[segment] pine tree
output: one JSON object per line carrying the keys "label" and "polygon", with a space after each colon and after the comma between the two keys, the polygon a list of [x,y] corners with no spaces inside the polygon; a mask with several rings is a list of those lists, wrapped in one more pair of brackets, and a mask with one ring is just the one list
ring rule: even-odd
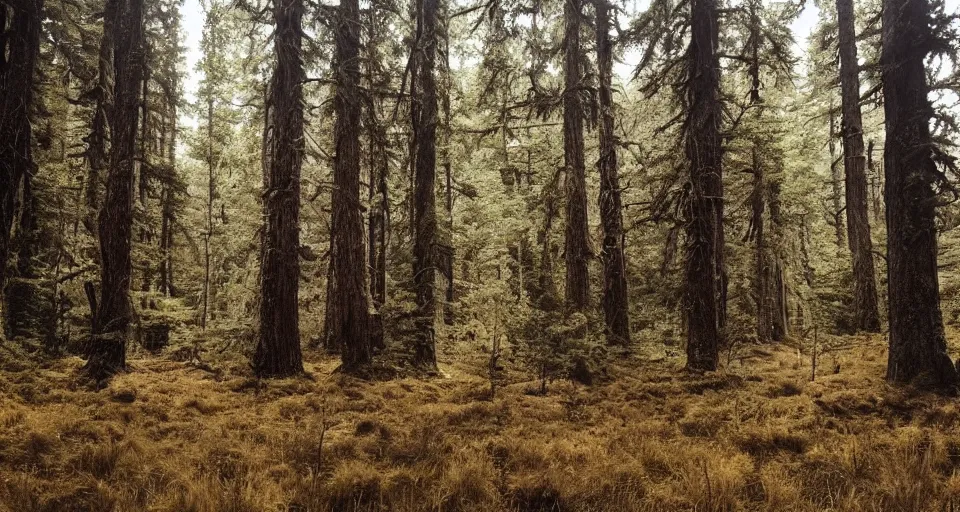
{"label": "pine tree", "polygon": [[581,68],[581,45],[580,41],[582,8],[582,0],[564,0],[564,21],[563,63],[564,81],[563,104],[563,123],[566,205],[565,257],[566,263],[566,280],[565,301],[568,308],[575,311],[586,311],[590,304],[589,262],[591,255],[588,226],[583,129],[583,110],[581,102],[583,76]]}
{"label": "pine tree", "polygon": [[860,108],[860,85],[853,6],[853,0],[836,0],[839,35],[838,40],[840,60],[840,76],[842,107],[842,123],[843,157],[845,176],[846,214],[849,247],[853,261],[854,285],[854,320],[856,329],[871,332],[879,332],[880,324],[877,302],[877,293],[868,210],[868,195],[862,123]]}
{"label": "pine tree", "polygon": [[334,284],[327,289],[332,292],[327,299],[329,325],[326,332],[332,339],[327,345],[339,347],[344,367],[352,372],[369,364],[372,358],[366,267],[356,263],[364,260],[364,232],[360,198],[361,130],[360,51],[360,13],[358,0],[341,0],[337,19],[336,42],[336,95],[333,103],[336,116],[335,129],[334,182],[332,194],[331,245],[331,268],[330,277]]}
{"label": "pine tree", "polygon": [[595,0],[597,60],[600,80],[599,99],[601,114],[599,134],[600,157],[598,164],[601,180],[599,207],[604,233],[602,255],[604,268],[603,295],[602,302],[606,325],[607,344],[628,344],[630,340],[629,309],[625,262],[621,191],[618,168],[612,83],[612,43],[610,37],[610,6],[606,0]]}
{"label": "pine tree", "polygon": [[8,1],[0,5],[0,141],[0,198],[0,297],[6,294],[6,275],[8,258],[10,254],[10,233],[15,219],[16,201],[22,190],[29,190],[30,175],[34,172],[33,151],[33,136],[31,123],[34,98],[35,76],[41,36],[41,22],[42,0],[25,0],[8,5]]}
{"label": "pine tree", "polygon": [[303,83],[305,79],[301,50],[304,7],[302,0],[275,0],[273,7],[275,26],[274,43],[276,60],[267,103],[264,154],[264,219],[260,265],[260,325],[257,345],[253,358],[254,372],[261,377],[284,377],[303,372],[299,332],[299,230],[300,174],[304,150]]}
{"label": "pine tree", "polygon": [[690,165],[690,189],[687,209],[685,290],[687,318],[687,366],[697,370],[715,370],[718,363],[718,348],[723,345],[723,336],[726,318],[726,283],[724,261],[723,198],[721,126],[722,107],[720,95],[720,68],[718,60],[718,9],[715,0],[692,0],[690,18],[690,40],[686,57],[687,61],[685,90],[686,98],[684,117],[685,153]]}
{"label": "pine tree", "polygon": [[93,314],[93,331],[96,335],[85,370],[97,380],[111,376],[125,367],[127,330],[133,313],[130,296],[131,276],[131,236],[133,224],[133,186],[140,103],[140,90],[143,74],[143,0],[119,0],[113,39],[115,43],[113,54],[115,79],[114,101],[109,122],[111,130],[110,166],[105,198],[98,220],[101,262],[101,282],[100,299]]}
{"label": "pine tree", "polygon": [[937,167],[954,165],[933,142],[930,131],[930,122],[933,112],[928,95],[930,89],[924,64],[926,58],[940,42],[931,28],[934,19],[931,4],[926,0],[884,0],[881,62],[886,133],[884,153],[888,234],[889,349],[887,379],[895,383],[913,383],[921,387],[955,391],[960,381],[957,370],[948,355],[940,306],[937,260],[938,253],[936,219],[937,188],[942,185],[943,172]]}
{"label": "pine tree", "polygon": [[413,275],[417,307],[417,337],[414,348],[413,364],[431,371],[436,369],[436,357],[434,319],[436,312],[436,303],[434,295],[435,267],[434,257],[436,246],[437,218],[435,189],[436,173],[436,141],[438,118],[438,105],[436,81],[436,66],[438,14],[438,0],[422,0],[418,14],[418,24],[416,80],[418,87],[419,106],[414,116],[415,147],[416,151],[414,162],[415,168],[413,197],[414,215]]}

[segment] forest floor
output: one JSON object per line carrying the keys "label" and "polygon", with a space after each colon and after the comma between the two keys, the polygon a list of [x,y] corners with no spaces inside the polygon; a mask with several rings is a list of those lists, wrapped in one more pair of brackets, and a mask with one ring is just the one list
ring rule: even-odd
{"label": "forest floor", "polygon": [[886,353],[881,337],[842,338],[828,355],[821,356],[820,373],[812,383],[809,357],[788,346],[744,346],[724,371],[705,375],[685,373],[679,354],[653,361],[636,358],[613,363],[605,380],[589,387],[560,380],[551,384],[546,395],[537,395],[538,384],[514,369],[491,401],[481,347],[463,345],[439,378],[367,382],[335,374],[337,360],[308,352],[306,367],[311,377],[265,382],[251,379],[239,354],[199,366],[134,350],[129,360],[130,370],[97,392],[78,376],[81,359],[36,360],[11,343],[0,345],[0,510],[18,511],[382,511],[721,511],[740,510],[951,511],[960,508],[960,406],[956,400],[894,389],[883,382]]}

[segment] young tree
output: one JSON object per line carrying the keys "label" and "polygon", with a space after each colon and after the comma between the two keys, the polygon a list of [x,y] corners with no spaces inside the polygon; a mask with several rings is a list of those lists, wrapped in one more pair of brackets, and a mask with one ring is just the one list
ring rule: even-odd
{"label": "young tree", "polygon": [[881,62],[886,134],[884,156],[886,185],[885,190],[888,231],[889,350],[887,380],[896,383],[914,383],[920,386],[955,391],[960,379],[947,351],[940,304],[937,262],[936,202],[943,175],[938,165],[952,165],[934,143],[929,129],[933,110],[927,95],[930,91],[924,61],[938,40],[931,28],[933,24],[931,4],[926,0],[884,0]]}
{"label": "young tree", "polygon": [[332,194],[331,242],[330,257],[332,286],[327,289],[333,292],[327,297],[328,319],[327,334],[331,339],[326,346],[339,347],[344,368],[350,371],[368,365],[372,358],[368,295],[365,266],[357,263],[364,261],[364,230],[360,198],[360,167],[361,101],[359,55],[360,47],[360,16],[358,0],[341,0],[336,31],[336,95],[334,100],[335,126],[334,184]]}
{"label": "young tree", "polygon": [[726,290],[724,262],[723,199],[721,126],[722,106],[720,95],[720,70],[717,51],[719,33],[718,28],[718,9],[716,0],[691,0],[690,37],[687,52],[685,92],[686,100],[684,116],[685,153],[690,166],[690,186],[687,210],[685,287],[687,335],[687,366],[697,370],[715,370],[718,362],[718,348],[721,344],[726,317]]}
{"label": "young tree", "polygon": [[872,244],[870,230],[868,208],[868,196],[862,122],[860,106],[860,92],[859,65],[857,54],[853,0],[836,0],[838,29],[838,41],[840,61],[840,77],[842,108],[842,122],[841,127],[845,177],[846,215],[849,246],[853,262],[854,282],[854,319],[856,328],[863,331],[878,332],[880,328]]}
{"label": "young tree", "polygon": [[582,0],[564,0],[564,17],[563,68],[564,72],[563,115],[564,163],[566,173],[566,220],[565,243],[566,281],[565,300],[567,307],[577,311],[586,311],[590,305],[589,261],[591,255],[588,226],[581,91],[582,87],[581,52],[580,32],[581,28]]}
{"label": "young tree", "polygon": [[612,84],[612,45],[610,37],[610,6],[606,0],[595,0],[597,60],[600,81],[599,100],[601,114],[599,134],[600,157],[598,164],[601,179],[599,205],[604,235],[602,253],[604,272],[602,304],[606,323],[607,344],[628,344],[630,340],[629,310],[624,249],[624,237],[621,194],[618,170]]}
{"label": "young tree", "polygon": [[0,142],[0,217],[0,295],[3,295],[10,244],[10,231],[14,221],[16,198],[23,182],[33,170],[31,117],[37,60],[40,45],[42,0],[25,0],[17,2],[0,2]]}
{"label": "young tree", "polygon": [[300,176],[304,147],[304,115],[302,85],[306,78],[301,57],[303,0],[275,0],[272,7],[275,26],[274,41],[276,60],[266,106],[264,153],[264,220],[260,265],[260,326],[257,345],[253,358],[253,370],[259,377],[283,377],[303,372],[299,332],[299,228]]}
{"label": "young tree", "polygon": [[132,313],[129,290],[131,282],[131,235],[133,219],[133,185],[140,100],[139,94],[143,73],[143,0],[120,0],[117,5],[114,40],[115,100],[110,117],[111,139],[109,176],[103,206],[100,212],[98,228],[101,260],[101,282],[100,299],[93,313],[93,331],[95,335],[86,368],[91,377],[99,380],[111,376],[125,367],[126,336]]}
{"label": "young tree", "polygon": [[436,61],[438,14],[438,0],[422,0],[418,16],[418,49],[420,53],[416,58],[417,81],[419,88],[419,107],[413,128],[416,135],[415,176],[413,197],[414,201],[414,228],[413,271],[417,305],[417,339],[414,349],[413,364],[430,370],[436,369],[436,357],[434,323],[436,308],[434,293],[435,269],[434,256],[437,226],[435,186],[436,176],[436,142],[438,115],[438,105],[436,79]]}

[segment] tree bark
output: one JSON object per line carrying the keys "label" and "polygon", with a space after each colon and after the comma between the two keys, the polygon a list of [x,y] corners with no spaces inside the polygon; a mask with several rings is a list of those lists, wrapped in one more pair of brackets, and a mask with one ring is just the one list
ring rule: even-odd
{"label": "tree bark", "polygon": [[601,114],[599,136],[600,157],[598,164],[601,179],[599,205],[604,235],[602,253],[604,269],[603,295],[602,302],[606,325],[606,340],[608,344],[625,345],[630,343],[629,309],[625,259],[621,193],[616,148],[616,136],[614,132],[614,111],[612,84],[612,45],[610,37],[610,7],[606,0],[595,0],[597,59],[600,80],[599,101]]}
{"label": "tree bark", "polygon": [[15,6],[0,5],[0,142],[0,217],[0,296],[5,288],[7,263],[9,257],[11,229],[15,218],[16,202],[23,181],[33,170],[31,116],[34,100],[33,95],[40,40],[42,0],[19,1]]}
{"label": "tree bark", "polygon": [[[204,237],[204,278],[202,292],[201,329],[205,331],[208,316],[211,291],[211,250],[210,246],[213,233],[213,211],[216,188],[214,153],[214,125],[215,119],[213,91],[207,99],[207,152],[206,156],[207,164],[207,196],[205,218],[206,223]],[[215,26],[210,29],[215,31]]]}
{"label": "tree bark", "polygon": [[169,138],[163,143],[167,144],[166,157],[171,173],[171,178],[164,181],[161,197],[161,260],[159,289],[161,293],[171,297],[176,295],[176,290],[174,286],[174,272],[172,251],[174,246],[173,229],[176,213],[174,202],[176,192],[171,181],[175,179],[176,173],[176,148],[177,126],[177,110],[175,104],[172,100],[169,104]]}
{"label": "tree bark", "polygon": [[332,277],[335,293],[327,298],[327,308],[333,309],[327,316],[331,322],[327,332],[332,341],[328,344],[339,348],[344,370],[355,371],[369,365],[372,360],[372,348],[370,336],[369,299],[366,278],[366,266],[356,264],[364,260],[364,232],[360,198],[360,135],[361,102],[359,56],[360,44],[359,0],[341,0],[336,35],[336,95],[334,100],[335,126],[334,186],[332,193],[331,254]]}
{"label": "tree bark", "polygon": [[563,112],[564,162],[566,173],[565,185],[567,198],[566,207],[565,253],[566,273],[565,303],[572,311],[586,311],[590,304],[590,288],[588,264],[591,256],[588,225],[583,132],[583,117],[580,93],[582,76],[580,55],[581,47],[580,34],[582,11],[582,0],[564,0],[564,79]]}
{"label": "tree bark", "polygon": [[832,98],[829,107],[829,138],[828,145],[830,157],[831,186],[832,190],[831,201],[833,208],[831,214],[833,217],[833,225],[835,232],[835,239],[838,249],[842,249],[845,245],[846,238],[845,227],[842,214],[844,210],[843,201],[843,178],[841,174],[836,148],[836,139],[837,135],[836,122],[836,117],[833,111],[835,107]]}
{"label": "tree bark", "polygon": [[438,0],[423,0],[420,15],[420,46],[422,53],[419,57],[418,68],[420,92],[420,110],[413,128],[417,139],[416,150],[414,199],[415,213],[414,261],[413,267],[417,304],[417,336],[413,357],[414,365],[430,370],[436,370],[436,357],[434,323],[436,308],[434,292],[435,280],[435,267],[434,256],[436,240],[437,219],[435,189],[436,173],[436,136],[438,116],[438,103],[435,71],[436,63]]}
{"label": "tree bark", "polygon": [[896,383],[913,383],[922,388],[955,391],[959,380],[956,368],[948,356],[940,306],[937,261],[937,231],[935,223],[937,192],[941,175],[934,157],[935,146],[930,133],[930,121],[933,114],[924,64],[933,36],[931,32],[930,5],[926,0],[885,0],[883,6],[882,53],[881,57],[886,135],[884,158],[888,233],[889,349],[887,380]]}
{"label": "tree bark", "polygon": [[879,333],[880,327],[872,243],[870,231],[868,207],[868,193],[861,113],[859,103],[860,95],[859,64],[857,58],[856,37],[854,23],[853,0],[836,0],[838,18],[841,92],[843,117],[842,124],[848,240],[852,258],[854,277],[854,317],[856,330]]}
{"label": "tree bark", "polygon": [[115,28],[119,0],[105,0],[102,32],[98,57],[98,78],[94,116],[91,122],[91,130],[86,140],[87,144],[86,156],[88,163],[88,170],[85,186],[85,204],[87,209],[83,222],[88,231],[96,233],[94,219],[99,207],[101,180],[107,169],[109,157],[107,149],[109,115],[113,104],[114,70],[113,60]]}
{"label": "tree bark", "polygon": [[720,129],[722,114],[720,96],[720,72],[717,54],[718,30],[717,7],[715,0],[691,0],[691,32],[687,58],[688,78],[686,89],[687,109],[685,123],[685,153],[690,165],[690,190],[688,202],[685,274],[687,325],[687,367],[696,370],[716,370],[718,361],[718,347],[722,345],[726,311],[725,303],[726,299],[723,252],[724,244],[723,213],[722,152]]}
{"label": "tree bark", "polygon": [[[369,143],[369,178],[368,253],[370,273],[370,294],[374,311],[370,319],[370,330],[371,344],[374,349],[381,350],[385,348],[384,330],[382,312],[386,297],[386,222],[389,205],[387,178],[389,170],[389,159],[386,149],[388,145],[387,133],[380,116],[382,98],[376,95],[371,98],[367,113],[367,127]],[[378,56],[383,21],[377,18],[378,10],[370,8],[367,22],[370,32],[369,40],[366,45],[368,62],[375,62]],[[368,66],[368,85],[371,91],[375,89],[376,78],[372,66]]]}
{"label": "tree bark", "polygon": [[284,377],[303,372],[299,332],[298,292],[299,288],[299,226],[300,176],[304,147],[304,119],[302,85],[306,78],[301,57],[303,0],[274,0],[273,13],[276,27],[274,37],[276,61],[268,97],[265,134],[264,211],[263,243],[261,249],[260,301],[259,313],[260,323],[257,346],[253,358],[253,370],[258,377]]}
{"label": "tree bark", "polygon": [[93,326],[96,335],[86,367],[87,372],[97,380],[109,377],[125,368],[126,336],[132,313],[129,291],[131,282],[131,235],[133,219],[133,189],[139,109],[139,89],[143,74],[143,0],[119,0],[118,5],[114,54],[115,88],[115,101],[110,121],[111,133],[110,170],[103,207],[100,212],[98,226],[101,260],[101,281],[99,306],[94,315]]}

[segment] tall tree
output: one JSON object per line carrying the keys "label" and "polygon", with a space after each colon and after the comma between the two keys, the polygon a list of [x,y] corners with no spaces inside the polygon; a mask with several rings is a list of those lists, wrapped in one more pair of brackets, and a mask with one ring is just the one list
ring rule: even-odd
{"label": "tall tree", "polygon": [[360,166],[361,102],[359,57],[360,45],[360,16],[358,0],[341,0],[336,31],[336,95],[334,100],[335,124],[334,186],[332,192],[331,242],[330,257],[332,287],[328,288],[333,293],[327,297],[328,318],[330,323],[326,331],[332,339],[327,345],[339,347],[344,369],[355,370],[369,364],[372,358],[372,348],[370,334],[369,301],[366,278],[366,266],[356,264],[364,260],[364,230],[360,198]]}
{"label": "tall tree", "polygon": [[687,322],[687,366],[697,370],[715,370],[718,362],[718,348],[722,343],[726,312],[726,286],[724,268],[723,196],[721,127],[722,109],[720,94],[720,68],[718,60],[718,12],[716,0],[691,0],[690,37],[687,52],[685,122],[685,154],[690,166],[690,187],[687,210],[685,288]]}
{"label": "tall tree", "polygon": [[416,142],[414,193],[414,227],[413,270],[417,307],[417,337],[413,355],[413,364],[431,370],[436,369],[435,326],[436,303],[434,294],[435,268],[434,256],[436,241],[437,222],[436,201],[436,146],[438,115],[438,104],[436,78],[436,67],[438,12],[438,0],[422,0],[418,16],[418,43],[416,63],[418,89],[419,109],[413,126]]}
{"label": "tall tree", "polygon": [[24,0],[16,2],[3,1],[0,5],[0,142],[0,217],[0,296],[4,291],[7,264],[10,248],[10,235],[15,216],[16,200],[23,182],[33,170],[31,115],[35,78],[40,41],[42,0]]}
{"label": "tall tree", "polygon": [[599,134],[600,157],[598,163],[601,178],[599,206],[604,235],[602,253],[604,273],[602,302],[606,325],[606,337],[608,344],[627,344],[630,340],[629,314],[624,246],[624,238],[621,195],[614,128],[614,112],[612,82],[612,45],[610,35],[610,6],[606,0],[595,0],[597,60],[600,81],[599,100],[601,114]]}
{"label": "tall tree", "polygon": [[143,0],[119,0],[117,6],[114,40],[115,101],[110,116],[111,137],[109,174],[104,202],[99,217],[98,230],[100,242],[101,268],[101,282],[100,299],[93,316],[93,331],[96,335],[86,367],[89,374],[96,379],[109,377],[125,367],[126,336],[132,313],[129,290],[131,282],[131,236],[133,217],[133,185],[140,100],[139,96],[144,67],[143,58]]}
{"label": "tall tree", "polygon": [[590,302],[590,289],[588,265],[591,254],[588,226],[581,91],[583,78],[581,67],[581,36],[582,0],[564,0],[564,25],[563,60],[564,76],[563,112],[564,164],[566,172],[566,227],[565,236],[566,283],[565,300],[567,307],[579,311],[586,311]]}
{"label": "tall tree", "polygon": [[924,387],[955,390],[960,380],[956,368],[948,356],[939,300],[936,215],[937,190],[942,184],[942,173],[937,165],[950,165],[931,137],[930,126],[933,110],[927,95],[930,91],[924,62],[937,41],[932,29],[931,5],[927,0],[883,0],[881,57],[886,137],[884,155],[888,236],[889,349],[887,380],[897,383],[913,382]]}
{"label": "tall tree", "polygon": [[260,266],[260,326],[257,345],[253,358],[254,372],[261,377],[278,377],[289,376],[303,371],[299,332],[299,231],[300,175],[304,149],[304,115],[302,86],[306,78],[301,57],[303,0],[274,0],[273,15],[275,23],[274,43],[276,60],[265,112],[264,171],[264,220]]}
{"label": "tall tree", "polygon": [[860,106],[860,92],[859,65],[857,54],[853,0],[836,0],[837,13],[842,111],[842,123],[841,128],[844,160],[846,211],[849,247],[851,252],[854,276],[854,313],[855,327],[859,330],[877,333],[880,329],[873,252],[868,213],[868,194],[862,122]]}
{"label": "tall tree", "polygon": [[98,56],[97,83],[95,87],[95,98],[94,115],[91,121],[90,132],[87,137],[87,149],[85,153],[87,164],[87,174],[85,182],[85,203],[87,210],[84,220],[85,226],[91,233],[95,232],[94,217],[99,208],[101,183],[108,164],[109,113],[113,100],[113,83],[114,77],[113,60],[115,23],[119,0],[106,0],[104,4],[102,31]]}

